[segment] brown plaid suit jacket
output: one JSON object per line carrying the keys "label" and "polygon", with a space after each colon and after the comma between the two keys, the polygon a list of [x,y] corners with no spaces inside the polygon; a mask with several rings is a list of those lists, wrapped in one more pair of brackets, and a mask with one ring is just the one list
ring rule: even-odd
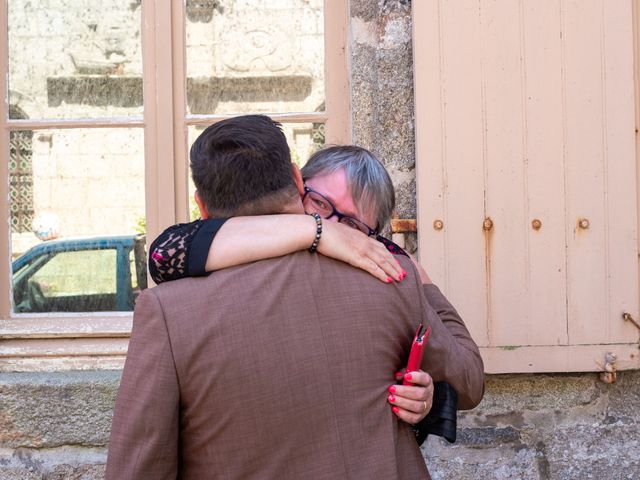
{"label": "brown plaid suit jacket", "polygon": [[405,479],[430,478],[410,427],[396,418],[386,400],[388,386],[394,383],[394,373],[404,366],[418,321],[433,327],[423,366],[437,381],[447,379],[459,393],[462,408],[479,403],[483,390],[482,360],[462,321],[435,286],[422,286],[414,267],[404,258],[400,259],[409,274],[401,283],[384,284],[365,273],[326,257],[303,252],[219,271],[209,277],[182,279],[145,291],[137,301],[129,350],[114,413],[107,468],[107,479],[343,479]]}

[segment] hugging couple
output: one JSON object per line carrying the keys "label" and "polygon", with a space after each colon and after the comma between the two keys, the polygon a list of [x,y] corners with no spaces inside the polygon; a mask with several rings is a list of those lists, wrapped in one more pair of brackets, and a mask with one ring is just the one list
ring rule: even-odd
{"label": "hugging couple", "polygon": [[[478,349],[460,317],[421,267],[399,247],[377,234],[390,219],[395,203],[393,185],[383,165],[367,150],[353,146],[328,147],[313,154],[301,172],[291,161],[289,147],[279,124],[265,116],[249,115],[224,120],[207,127],[191,147],[190,161],[202,221],[170,227],[151,244],[149,266],[157,287],[144,291],[137,300],[130,343],[113,418],[106,475],[108,479],[405,479],[430,478],[419,447],[428,433],[455,440],[455,409],[470,409],[480,402],[484,389],[483,365]],[[420,371],[403,372],[417,325],[431,329]]]}

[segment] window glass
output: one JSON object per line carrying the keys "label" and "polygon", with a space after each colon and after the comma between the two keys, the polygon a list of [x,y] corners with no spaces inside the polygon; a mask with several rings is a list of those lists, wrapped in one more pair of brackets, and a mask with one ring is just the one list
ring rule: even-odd
{"label": "window glass", "polygon": [[[282,128],[290,148],[292,161],[296,163],[301,168],[313,153],[319,149],[325,146],[324,124],[320,123],[283,123]],[[194,220],[200,217],[198,209],[194,199],[195,188],[190,175],[189,180],[189,191],[190,219]],[[191,126],[188,131],[189,148],[200,134],[201,134],[205,127],[195,126]]]}
{"label": "window glass", "polygon": [[323,0],[186,0],[187,99],[189,114],[233,114],[255,112],[311,112],[324,110],[324,63]]}
{"label": "window glass", "polygon": [[[45,273],[59,264],[54,283],[50,272],[42,284],[42,294],[56,296],[60,291],[71,296],[74,286],[85,285],[93,295],[111,295],[98,301],[58,302],[53,306],[37,306],[35,311],[79,311],[80,306],[86,306],[91,311],[132,309],[132,290],[144,287],[139,279],[146,276],[143,248],[136,247],[145,233],[144,159],[143,130],[134,128],[78,128],[11,132],[10,141],[10,185],[11,237],[14,280],[14,308],[18,313],[27,311],[22,300],[29,293],[37,295],[37,286],[28,286],[29,281],[20,279],[33,276],[46,264]],[[106,254],[105,247],[124,256],[118,262],[109,260],[111,267],[108,271],[96,262]],[[96,251],[94,260],[78,260],[92,250]],[[133,262],[138,268],[130,268],[130,251],[134,255]],[[61,255],[83,249],[72,255]]]}
{"label": "window glass", "polygon": [[70,250],[44,255],[35,259],[27,268],[23,269],[14,276],[14,295],[15,309],[17,313],[38,312],[61,312],[106,311],[117,310],[117,249],[96,249],[86,250]]}
{"label": "window glass", "polygon": [[141,1],[123,0],[59,0],[55,1],[43,0],[8,0],[9,87],[9,104],[19,108],[30,118],[100,117],[142,115],[142,67],[140,27],[141,23]]}

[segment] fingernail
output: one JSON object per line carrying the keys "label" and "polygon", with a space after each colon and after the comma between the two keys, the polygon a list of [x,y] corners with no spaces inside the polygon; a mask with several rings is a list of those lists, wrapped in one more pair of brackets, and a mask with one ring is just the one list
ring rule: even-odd
{"label": "fingernail", "polygon": [[396,387],[393,385],[388,388],[388,391],[393,394],[394,393],[396,392]]}
{"label": "fingernail", "polygon": [[404,277],[402,275],[398,275],[396,279],[397,282],[398,280],[398,282],[403,280]]}
{"label": "fingernail", "polygon": [[394,403],[395,401],[395,396],[393,395],[389,395],[388,400],[390,403]]}
{"label": "fingernail", "polygon": [[409,381],[413,378],[412,377],[411,373],[407,373],[404,375],[404,379]]}
{"label": "fingernail", "polygon": [[402,379],[403,375],[404,374],[400,371],[401,372],[396,372],[395,375],[396,379]]}
{"label": "fingernail", "polygon": [[403,270],[402,273],[403,278],[407,276],[407,272]]}
{"label": "fingernail", "polygon": [[392,407],[392,411],[397,414],[399,412],[399,408],[397,406],[393,406],[395,407]]}
{"label": "fingernail", "polygon": [[387,277],[387,278],[386,282],[389,283],[390,283],[394,280],[390,277]]}

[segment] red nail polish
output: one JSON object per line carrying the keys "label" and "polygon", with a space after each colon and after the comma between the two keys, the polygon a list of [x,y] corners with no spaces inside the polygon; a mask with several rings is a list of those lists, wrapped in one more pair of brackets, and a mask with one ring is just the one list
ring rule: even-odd
{"label": "red nail polish", "polygon": [[393,394],[394,393],[396,392],[396,387],[393,385],[388,388],[388,391]]}
{"label": "red nail polish", "polygon": [[403,270],[402,273],[403,278],[407,276],[407,272]]}
{"label": "red nail polish", "polygon": [[412,377],[411,373],[406,373],[404,377],[404,379],[409,381],[413,378]]}
{"label": "red nail polish", "polygon": [[392,411],[397,414],[399,412],[399,408],[397,406],[393,406],[395,407],[392,407]]}
{"label": "red nail polish", "polygon": [[395,396],[393,395],[389,395],[388,400],[390,403],[394,403],[395,401]]}
{"label": "red nail polish", "polygon": [[390,277],[387,277],[387,278],[386,282],[389,283],[390,283],[394,280]]}

